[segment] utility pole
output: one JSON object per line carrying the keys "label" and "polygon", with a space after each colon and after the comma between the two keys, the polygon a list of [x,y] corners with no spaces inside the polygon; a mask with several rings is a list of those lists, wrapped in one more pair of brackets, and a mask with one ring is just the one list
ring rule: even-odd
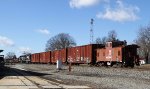
{"label": "utility pole", "polygon": [[91,24],[90,31],[90,44],[93,44],[93,40],[94,36],[93,29],[94,19],[91,19],[90,26]]}

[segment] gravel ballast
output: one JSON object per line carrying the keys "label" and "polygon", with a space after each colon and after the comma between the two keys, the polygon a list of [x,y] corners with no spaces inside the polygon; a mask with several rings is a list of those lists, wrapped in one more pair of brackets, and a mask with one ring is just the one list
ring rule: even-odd
{"label": "gravel ballast", "polygon": [[124,68],[100,67],[91,67],[86,65],[80,66],[72,66],[72,70],[70,73],[68,70],[68,66],[63,66],[62,70],[58,70],[56,69],[56,65],[44,64],[17,64],[13,66],[15,66],[25,69],[25,70],[37,72],[44,73],[48,74],[49,75],[40,76],[48,79],[52,79],[56,81],[58,81],[65,84],[78,85],[84,85],[89,86],[93,88],[108,89],[150,89],[150,65],[136,67],[134,68]]}

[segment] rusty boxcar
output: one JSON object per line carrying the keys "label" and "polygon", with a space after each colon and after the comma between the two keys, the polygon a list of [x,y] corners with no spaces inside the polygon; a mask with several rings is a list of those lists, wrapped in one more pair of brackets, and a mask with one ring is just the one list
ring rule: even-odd
{"label": "rusty boxcar", "polygon": [[50,58],[51,54],[51,52],[50,51],[48,52],[41,52],[40,55],[40,63],[50,63],[51,59],[50,61],[51,56]]}
{"label": "rusty boxcar", "polygon": [[35,54],[31,54],[31,63],[35,63]]}
{"label": "rusty boxcar", "polygon": [[51,51],[51,62],[52,64],[56,63],[56,61],[55,58],[56,60],[55,55],[57,54],[57,50],[55,51]]}
{"label": "rusty boxcar", "polygon": [[57,61],[58,60],[62,60],[63,63],[67,62],[67,49],[62,49],[60,50],[55,50],[51,52],[51,63],[55,64]]}
{"label": "rusty boxcar", "polygon": [[40,63],[40,53],[34,53],[36,54],[32,54],[31,57],[31,62],[34,63]]}
{"label": "rusty boxcar", "polygon": [[45,52],[41,52],[40,55],[40,63],[45,63]]}
{"label": "rusty boxcar", "polygon": [[45,52],[45,62],[47,63],[51,63],[51,51],[47,51],[49,52]]}
{"label": "rusty boxcar", "polygon": [[60,53],[60,58],[58,59],[62,60],[63,63],[66,63],[67,61],[67,49],[61,49],[59,53]]}
{"label": "rusty boxcar", "polygon": [[67,60],[68,62],[72,62],[74,64],[87,64],[85,63],[90,64],[95,64],[96,62],[96,50],[97,48],[101,48],[105,46],[101,44],[90,44],[88,45],[79,46],[68,48],[67,51]]}

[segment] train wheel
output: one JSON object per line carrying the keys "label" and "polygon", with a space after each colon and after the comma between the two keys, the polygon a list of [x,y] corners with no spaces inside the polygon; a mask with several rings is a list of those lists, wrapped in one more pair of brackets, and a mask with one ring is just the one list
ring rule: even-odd
{"label": "train wheel", "polygon": [[95,66],[98,67],[99,67],[99,63],[96,63]]}
{"label": "train wheel", "polygon": [[133,63],[130,65],[132,69],[133,67],[134,69],[134,63]]}
{"label": "train wheel", "polygon": [[114,63],[110,63],[112,64],[109,66],[113,67]]}

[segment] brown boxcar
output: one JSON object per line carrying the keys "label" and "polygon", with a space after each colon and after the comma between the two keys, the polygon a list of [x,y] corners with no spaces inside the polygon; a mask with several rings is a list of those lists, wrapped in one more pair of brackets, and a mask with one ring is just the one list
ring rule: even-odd
{"label": "brown boxcar", "polygon": [[55,50],[51,52],[51,63],[56,63],[57,61],[58,60],[62,60],[63,63],[65,63],[67,59],[67,50],[66,49],[62,49],[60,50]]}
{"label": "brown boxcar", "polygon": [[58,59],[59,61],[60,59],[60,51],[59,50],[55,50],[54,53],[54,58],[52,63],[56,63]]}
{"label": "brown boxcar", "polygon": [[56,51],[51,51],[51,63],[56,63],[55,57]]}
{"label": "brown boxcar", "polygon": [[47,52],[45,52],[45,62],[47,63],[51,63],[51,52],[49,51]]}
{"label": "brown boxcar", "polygon": [[40,63],[44,63],[45,61],[45,54],[46,53],[42,52],[40,54]]}
{"label": "brown boxcar", "polygon": [[63,63],[66,63],[67,61],[67,49],[61,49],[59,53],[60,53],[60,61],[61,59]]}
{"label": "brown boxcar", "polygon": [[50,63],[50,51],[48,52],[41,52],[40,55],[40,63]]}
{"label": "brown boxcar", "polygon": [[35,54],[31,54],[31,62],[34,63],[35,63]]}
{"label": "brown boxcar", "polygon": [[40,53],[34,53],[36,54],[32,54],[31,57],[31,62],[34,63],[40,63]]}
{"label": "brown boxcar", "polygon": [[36,53],[35,55],[35,59],[36,63],[40,63],[40,53]]}
{"label": "brown boxcar", "polygon": [[67,57],[68,58],[67,61],[69,62],[72,61],[70,62],[75,62],[76,56],[75,57],[76,53],[75,55],[76,51],[75,53],[75,47],[70,47],[72,48],[68,48],[67,52],[68,50]]}
{"label": "brown boxcar", "polygon": [[96,50],[97,48],[101,48],[105,46],[104,45],[98,44],[88,44],[90,45],[79,46],[68,48],[67,52],[68,50],[67,58],[69,59],[67,59],[69,63],[71,60],[72,63],[79,64],[85,64],[86,63],[91,64],[95,64],[96,62]]}

